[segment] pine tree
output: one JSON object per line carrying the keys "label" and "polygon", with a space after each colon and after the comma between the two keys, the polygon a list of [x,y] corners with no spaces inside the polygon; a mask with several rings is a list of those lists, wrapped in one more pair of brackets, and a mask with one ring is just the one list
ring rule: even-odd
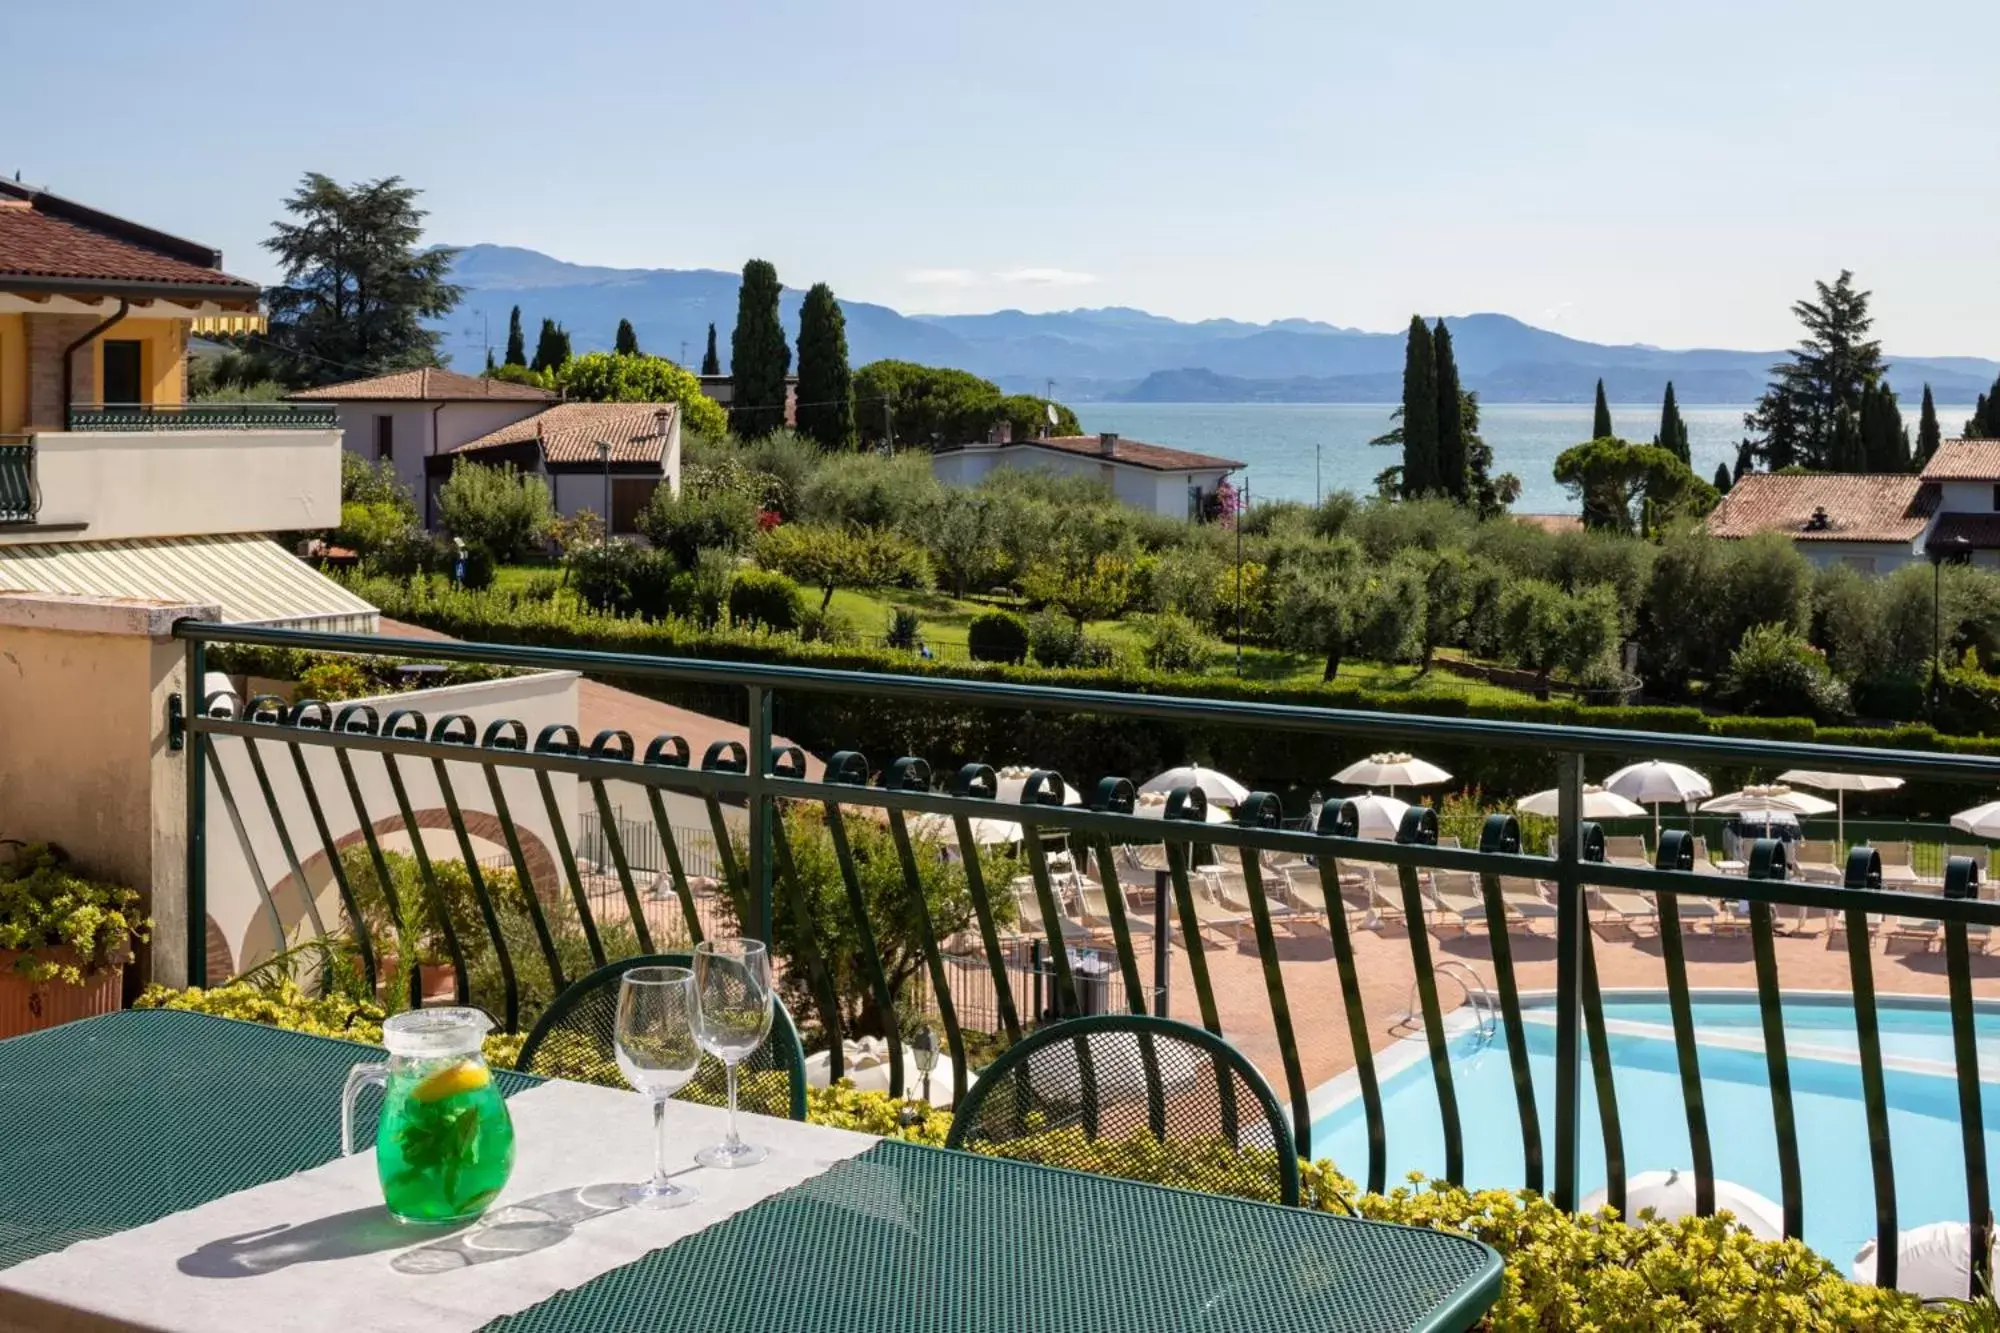
{"label": "pine tree", "polygon": [[1596,384],[1594,413],[1592,435],[1593,439],[1614,437],[1614,430],[1603,381],[1600,377]]}
{"label": "pine tree", "polygon": [[511,312],[503,364],[526,366],[525,344],[520,305],[514,305]]}
{"label": "pine tree", "polygon": [[1438,461],[1438,407],[1434,343],[1431,331],[1420,316],[1413,315],[1408,333],[1403,388],[1403,464],[1402,493],[1407,499],[1437,492],[1441,488]]}
{"label": "pine tree", "polygon": [[1440,492],[1461,503],[1466,500],[1468,492],[1468,460],[1459,375],[1455,363],[1451,337],[1441,317],[1436,324],[1433,335],[1434,375],[1436,383],[1437,429],[1436,462]]}
{"label": "pine tree", "polygon": [[745,264],[739,289],[739,307],[732,339],[732,430],[745,439],[761,439],[783,426],[787,376],[791,363],[791,352],[780,317],[779,304],[782,289],[773,264],[755,258]]}
{"label": "pine tree", "polygon": [[1921,470],[1935,453],[1941,441],[1941,434],[1931,387],[1925,383],[1922,397],[1919,428],[1914,463],[1917,470]]}
{"label": "pine tree", "polygon": [[571,336],[553,319],[543,318],[535,354],[530,366],[537,372],[554,371],[569,361],[571,356]]}
{"label": "pine tree", "polygon": [[623,356],[637,356],[641,354],[640,348],[635,331],[629,319],[621,318],[617,327],[614,344],[614,353]]}
{"label": "pine tree", "polygon": [[718,355],[716,327],[714,323],[710,322],[707,329],[706,347],[701,365],[700,374],[706,376],[716,376],[722,374]]}
{"label": "pine tree", "polygon": [[800,433],[818,442],[824,450],[853,449],[856,439],[852,378],[845,335],[844,315],[828,283],[815,283],[803,300],[798,341],[798,393],[797,426]]}
{"label": "pine tree", "polygon": [[1854,289],[1852,272],[1843,269],[1834,283],[1816,282],[1816,300],[1796,302],[1792,308],[1806,332],[1789,359],[1772,368],[1773,379],[1744,424],[1757,433],[1756,452],[1773,471],[1795,463],[1817,470],[1846,471],[1839,460],[1851,457],[1860,434],[1858,420],[1864,397],[1884,375],[1879,342],[1866,338],[1873,321],[1868,312],[1869,292]]}
{"label": "pine tree", "polygon": [[1712,483],[1719,494],[1726,494],[1732,489],[1733,479],[1730,468],[1727,462],[1718,462]]}
{"label": "pine tree", "polygon": [[1653,441],[1654,445],[1669,450],[1685,464],[1691,464],[1691,454],[1687,430],[1677,405],[1673,385],[1671,381],[1666,384],[1660,430]]}

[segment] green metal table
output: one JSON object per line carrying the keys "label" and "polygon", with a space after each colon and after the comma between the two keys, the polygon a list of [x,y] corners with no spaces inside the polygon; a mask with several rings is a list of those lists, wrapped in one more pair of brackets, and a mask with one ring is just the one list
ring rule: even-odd
{"label": "green metal table", "polygon": [[[790,1333],[909,1330],[1136,1329],[1314,1330],[1327,1333],[1470,1329],[1500,1289],[1500,1257],[1469,1238],[1107,1179],[889,1141],[691,1237],[489,1326],[510,1333],[633,1328]],[[108,1015],[0,1043],[0,1269],[324,1163],[337,1154],[337,1095],[349,1065],[379,1055],[374,1048],[201,1015],[155,1011]],[[537,1081],[507,1072],[498,1081],[509,1095]]]}

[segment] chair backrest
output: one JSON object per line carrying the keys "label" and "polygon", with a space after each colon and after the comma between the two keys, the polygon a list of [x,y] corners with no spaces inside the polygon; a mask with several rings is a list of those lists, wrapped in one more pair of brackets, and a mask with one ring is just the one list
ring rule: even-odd
{"label": "chair backrest", "polygon": [[1300,1191],[1299,1167],[1290,1127],[1266,1080],[1232,1045],[1202,1028],[1160,1017],[1123,1014],[1079,1018],[1043,1027],[1013,1046],[983,1072],[957,1109],[945,1146],[1100,1174],[1119,1174],[1118,1165],[1139,1155],[1120,1154],[1113,1146],[1139,1138],[1186,1150],[1165,1153],[1165,1173],[1143,1177],[1156,1183],[1297,1205]]}
{"label": "chair backrest", "polygon": [[1903,841],[1870,842],[1877,851],[1883,863],[1904,866],[1911,865],[1911,842]]}
{"label": "chair backrest", "polygon": [[1621,835],[1606,837],[1606,854],[1608,858],[1643,859],[1650,861],[1644,837],[1635,835]]}
{"label": "chair backrest", "polygon": [[1833,864],[1834,846],[1832,840],[1803,840],[1798,844],[1795,861],[1827,865]]}
{"label": "chair backrest", "polygon": [[1946,857],[1963,857],[1971,859],[1980,870],[1983,876],[1989,865],[1989,848],[1985,845],[1967,845],[1947,844]]}
{"label": "chair backrest", "polygon": [[1710,860],[1710,852],[1704,835],[1696,835],[1693,839],[1693,857],[1697,862]]}
{"label": "chair backrest", "polygon": [[[546,1009],[526,1039],[514,1067],[521,1072],[542,1076],[627,1086],[616,1064],[615,1039],[618,997],[623,976],[632,969],[647,966],[693,967],[689,952],[635,956],[609,963],[569,985]],[[799,1036],[786,1007],[775,999],[771,1032],[763,1045],[738,1067],[739,1104],[747,1111],[799,1120],[805,1119],[807,1079]],[[705,1053],[698,1074],[677,1096],[684,1100],[719,1105],[725,1101],[725,1066]]]}

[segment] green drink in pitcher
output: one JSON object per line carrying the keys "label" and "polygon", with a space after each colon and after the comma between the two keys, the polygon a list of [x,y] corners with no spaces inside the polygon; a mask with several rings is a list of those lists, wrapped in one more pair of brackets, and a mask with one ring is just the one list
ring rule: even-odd
{"label": "green drink in pitcher", "polygon": [[481,1041],[492,1021],[480,1010],[447,1008],[397,1014],[384,1023],[384,1043],[392,1056],[387,1064],[356,1065],[349,1075],[342,1103],[343,1153],[354,1152],[353,1117],[355,1097],[362,1085],[377,1084],[385,1089],[375,1137],[379,1178],[388,1210],[401,1221],[430,1224],[466,1222],[480,1215],[497,1197],[509,1177],[514,1157],[514,1138],[510,1115],[481,1053]]}

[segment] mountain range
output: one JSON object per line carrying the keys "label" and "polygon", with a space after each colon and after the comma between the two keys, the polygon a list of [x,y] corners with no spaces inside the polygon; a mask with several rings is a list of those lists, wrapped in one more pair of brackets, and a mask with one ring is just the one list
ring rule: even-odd
{"label": "mountain range", "polygon": [[[1399,398],[1405,331],[1372,332],[1300,318],[1259,324],[1218,318],[1187,323],[1124,306],[1030,314],[1016,310],[964,315],[906,315],[886,306],[842,298],[851,360],[856,366],[883,357],[961,368],[994,380],[1009,392],[1041,392],[1051,379],[1065,401],[1214,402],[1386,402]],[[643,349],[698,366],[709,322],[715,323],[725,369],[740,275],[712,269],[626,269],[572,264],[530,249],[479,243],[459,251],[451,278],[467,290],[459,309],[437,325],[455,365],[472,368],[503,346],[510,307],[521,306],[530,350],[541,318],[554,318],[570,330],[576,352],[609,349],[620,318],[631,319]],[[1566,337],[1501,313],[1446,316],[1463,382],[1489,402],[1588,402],[1600,377],[1615,403],[1656,400],[1671,379],[1682,403],[1742,404],[1755,400],[1781,350],[1667,349],[1638,344],[1606,345]],[[2000,376],[2000,362],[1974,357],[1890,356],[1890,380],[1911,412],[1926,381],[1940,403],[1968,403]],[[787,287],[780,302],[784,321],[795,333],[803,291]]]}

